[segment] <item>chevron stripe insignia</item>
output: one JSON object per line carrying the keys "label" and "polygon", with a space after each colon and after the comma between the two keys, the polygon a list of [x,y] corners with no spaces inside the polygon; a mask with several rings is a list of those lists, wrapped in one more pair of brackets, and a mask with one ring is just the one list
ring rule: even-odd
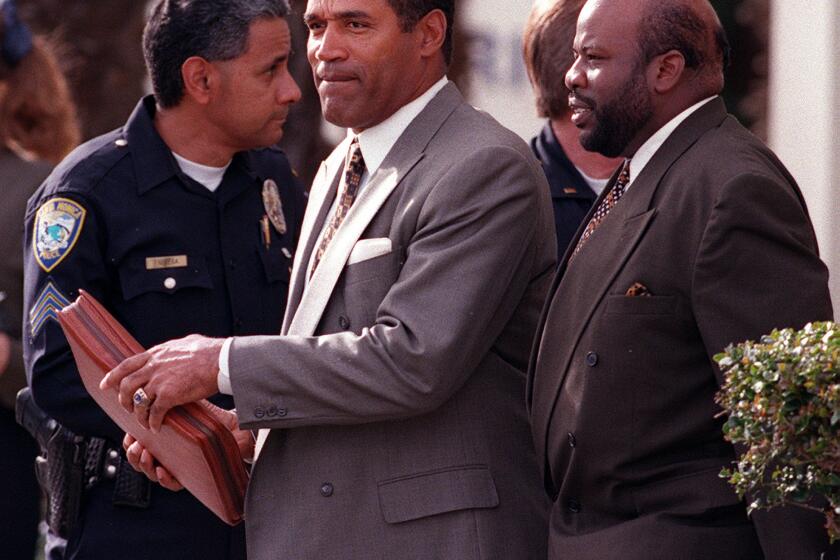
{"label": "chevron stripe insignia", "polygon": [[29,320],[32,337],[35,337],[49,320],[58,321],[58,312],[71,303],[54,284],[49,280],[40,293],[29,312]]}

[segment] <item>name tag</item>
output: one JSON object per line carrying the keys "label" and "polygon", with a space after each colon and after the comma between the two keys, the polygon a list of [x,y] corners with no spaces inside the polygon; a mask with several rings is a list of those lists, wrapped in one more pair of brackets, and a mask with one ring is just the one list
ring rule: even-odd
{"label": "name tag", "polygon": [[145,259],[146,269],[149,270],[155,270],[173,268],[182,268],[188,266],[188,259],[186,255],[176,255],[174,256],[150,257]]}

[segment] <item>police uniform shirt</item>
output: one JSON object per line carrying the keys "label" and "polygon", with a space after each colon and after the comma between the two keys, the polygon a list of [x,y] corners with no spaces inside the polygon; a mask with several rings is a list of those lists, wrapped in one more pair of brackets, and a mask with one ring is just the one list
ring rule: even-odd
{"label": "police uniform shirt", "polygon": [[532,139],[531,144],[532,150],[541,163],[550,187],[554,212],[557,240],[558,262],[562,262],[562,257],[579,227],[597,198],[596,194],[576,167],[569,159],[556,137],[548,121],[540,134]]}
{"label": "police uniform shirt", "polygon": [[[82,288],[101,301],[144,347],[193,333],[216,337],[280,332],[291,262],[306,199],[281,152],[270,149],[236,153],[217,192],[211,192],[182,173],[153,125],[154,100],[149,96],[140,102],[124,128],[83,144],[58,167],[29,201],[26,220],[25,263],[25,355],[33,392],[40,407],[76,433],[107,438],[119,443],[124,435],[86,393],[76,370],[70,350],[55,317],[58,310],[76,298]],[[261,190],[268,178],[276,182],[287,226],[285,234],[268,225]],[[231,400],[215,401],[230,408]]]}
{"label": "police uniform shirt", "polygon": [[[81,288],[96,297],[144,347],[195,333],[216,337],[280,333],[290,269],[306,199],[282,153],[269,149],[237,153],[214,193],[182,173],[173,156],[153,126],[155,103],[151,96],[141,101],[123,128],[86,143],[71,154],[54,171],[28,202],[25,224],[24,356],[33,394],[40,408],[79,435],[107,438],[117,450],[124,435],[87,394],[62,331],[56,320],[58,311],[76,298]],[[121,485],[106,475],[84,492],[81,520],[68,542],[67,558],[121,558],[125,560],[201,558],[205,560],[242,560],[245,555],[243,526],[229,528],[187,492],[174,493],[152,483],[149,505],[142,509],[116,498]],[[234,405],[229,396],[216,396],[211,400],[227,409]],[[274,186],[273,204],[264,203],[263,192],[269,184]],[[267,214],[285,216],[280,228],[272,225]],[[121,469],[132,469],[123,460],[115,478],[121,480]]]}

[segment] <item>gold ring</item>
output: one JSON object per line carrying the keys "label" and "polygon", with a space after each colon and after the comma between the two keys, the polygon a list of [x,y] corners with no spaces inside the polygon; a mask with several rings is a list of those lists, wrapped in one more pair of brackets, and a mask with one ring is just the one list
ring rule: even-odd
{"label": "gold ring", "polygon": [[139,407],[148,408],[152,401],[152,400],[146,393],[143,388],[137,389],[133,395],[133,403],[135,407]]}

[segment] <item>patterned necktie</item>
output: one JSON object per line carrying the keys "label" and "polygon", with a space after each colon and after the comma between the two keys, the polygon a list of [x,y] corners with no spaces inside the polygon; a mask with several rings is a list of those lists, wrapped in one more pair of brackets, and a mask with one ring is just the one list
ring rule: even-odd
{"label": "patterned necktie", "polygon": [[356,198],[365,168],[365,163],[357,136],[351,143],[345,165],[343,186],[335,212],[324,233],[316,253],[310,275],[310,279],[318,266],[322,257],[340,226],[343,222]]}
{"label": "patterned necktie", "polygon": [[630,160],[626,160],[618,177],[614,185],[608,194],[602,200],[588,223],[575,248],[570,260],[574,258],[594,232],[625,193],[630,177]]}

